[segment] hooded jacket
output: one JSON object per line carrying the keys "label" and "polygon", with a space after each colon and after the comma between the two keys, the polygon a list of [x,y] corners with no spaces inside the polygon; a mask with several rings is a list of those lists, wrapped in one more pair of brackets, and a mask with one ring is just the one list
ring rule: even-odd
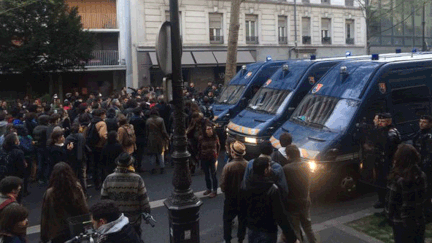
{"label": "hooded jacket", "polygon": [[135,243],[141,243],[143,242],[138,236],[133,228],[129,223],[129,220],[123,213],[118,219],[101,226],[97,229],[97,233],[99,233],[99,236],[97,240],[98,243],[118,243],[122,242]]}
{"label": "hooded jacket", "polygon": [[242,213],[246,219],[246,226],[252,230],[272,234],[277,233],[278,229],[277,226],[279,225],[285,235],[287,240],[286,242],[295,242],[298,237],[294,231],[287,212],[284,207],[282,193],[276,184],[268,178],[260,176],[253,175],[253,177],[248,183],[247,189],[242,191],[241,196]]}

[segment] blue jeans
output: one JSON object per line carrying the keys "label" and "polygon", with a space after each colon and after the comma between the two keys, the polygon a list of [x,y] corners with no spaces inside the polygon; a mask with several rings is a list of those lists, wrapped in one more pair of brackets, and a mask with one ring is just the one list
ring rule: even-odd
{"label": "blue jeans", "polygon": [[201,165],[203,170],[205,174],[205,178],[206,184],[207,189],[210,190],[217,191],[218,185],[218,183],[216,175],[216,159],[212,159],[208,160],[201,160]]}
{"label": "blue jeans", "polygon": [[42,148],[38,148],[36,149],[38,168],[38,174],[37,176],[39,180],[43,181],[47,181],[49,180],[48,176],[49,171],[48,170],[48,157],[47,148],[43,147]]}
{"label": "blue jeans", "polygon": [[152,168],[154,168],[156,167],[156,163],[159,162],[160,169],[161,168],[165,168],[164,157],[162,154],[159,154],[153,153],[148,155],[149,157]]}
{"label": "blue jeans", "polygon": [[277,232],[273,233],[269,233],[260,231],[255,231],[248,228],[248,242],[251,243],[276,243],[277,241]]}

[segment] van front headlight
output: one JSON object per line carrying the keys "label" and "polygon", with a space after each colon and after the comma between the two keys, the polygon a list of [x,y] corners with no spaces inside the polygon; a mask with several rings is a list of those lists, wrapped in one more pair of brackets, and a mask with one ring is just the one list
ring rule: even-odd
{"label": "van front headlight", "polygon": [[258,140],[257,142],[257,138],[249,137],[245,137],[245,142],[248,143],[257,144]]}
{"label": "van front headlight", "polygon": [[317,167],[317,165],[315,161],[312,160],[308,162],[309,168],[312,173],[314,173],[316,171]]}

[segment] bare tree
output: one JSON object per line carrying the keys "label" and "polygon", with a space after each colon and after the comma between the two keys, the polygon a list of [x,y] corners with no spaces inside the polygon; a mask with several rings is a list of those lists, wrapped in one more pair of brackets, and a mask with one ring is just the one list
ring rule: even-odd
{"label": "bare tree", "polygon": [[240,8],[241,3],[245,0],[231,0],[230,23],[228,39],[227,58],[226,64],[225,81],[226,86],[234,76],[236,72],[237,58],[237,54],[238,40],[240,24],[239,22]]}

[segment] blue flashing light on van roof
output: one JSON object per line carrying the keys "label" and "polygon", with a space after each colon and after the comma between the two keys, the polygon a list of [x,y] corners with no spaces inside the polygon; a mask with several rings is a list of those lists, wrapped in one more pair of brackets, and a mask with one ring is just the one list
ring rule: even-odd
{"label": "blue flashing light on van roof", "polygon": [[413,48],[412,51],[414,53],[418,52],[417,51],[417,48]]}
{"label": "blue flashing light on van roof", "polygon": [[[296,108],[289,119],[271,136],[270,140],[275,148],[280,148],[280,135],[285,132],[289,132],[293,138],[293,143],[300,149],[303,162],[308,162],[314,184],[318,187],[328,185],[344,192],[349,193],[355,190],[356,180],[360,177],[363,167],[368,166],[361,150],[364,146],[361,142],[367,131],[359,130],[364,125],[368,127],[373,127],[372,121],[376,113],[385,112],[392,113],[394,124],[399,131],[403,140],[407,140],[413,132],[418,131],[418,120],[422,114],[432,114],[431,94],[432,84],[428,79],[432,74],[432,54],[394,57],[377,61],[361,60],[340,63],[331,68],[323,78],[316,83],[314,87],[303,99]],[[344,66],[350,74],[343,78],[340,72]],[[334,183],[324,181],[331,179]]]}
{"label": "blue flashing light on van roof", "polygon": [[266,61],[272,61],[272,57],[271,56],[267,56],[266,59]]}
{"label": "blue flashing light on van roof", "polygon": [[310,60],[316,60],[316,55],[312,54],[310,57]]}
{"label": "blue flashing light on van roof", "polygon": [[352,55],[353,54],[349,51],[346,51],[345,56],[347,56],[347,57]]}
{"label": "blue flashing light on van roof", "polygon": [[371,60],[379,60],[379,54],[372,54]]}
{"label": "blue flashing light on van roof", "polygon": [[401,53],[401,49],[396,49],[396,53]]}

